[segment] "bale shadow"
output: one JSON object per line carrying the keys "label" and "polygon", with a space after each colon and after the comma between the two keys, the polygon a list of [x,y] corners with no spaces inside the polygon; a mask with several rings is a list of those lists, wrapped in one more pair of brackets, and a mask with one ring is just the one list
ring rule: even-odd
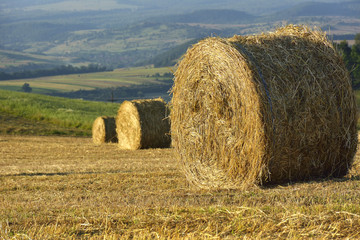
{"label": "bale shadow", "polygon": [[345,177],[337,178],[333,178],[335,177],[313,179],[298,181],[293,181],[282,183],[265,184],[259,187],[262,189],[274,189],[280,187],[284,187],[293,186],[297,184],[309,184],[318,183],[337,182],[341,182],[356,181],[360,181],[360,175],[356,175],[356,176]]}

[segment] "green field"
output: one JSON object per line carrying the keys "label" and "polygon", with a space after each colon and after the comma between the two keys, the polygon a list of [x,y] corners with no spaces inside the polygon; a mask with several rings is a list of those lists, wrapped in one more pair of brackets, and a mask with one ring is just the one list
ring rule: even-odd
{"label": "green field", "polygon": [[[99,102],[62,98],[30,93],[24,93],[4,90],[0,90],[0,119],[4,119],[1,124],[1,132],[6,133],[22,133],[24,132],[16,129],[24,129],[24,125],[37,125],[41,123],[45,123],[49,129],[48,133],[44,133],[39,127],[33,134],[59,135],[60,134],[66,135],[72,132],[76,135],[81,135],[90,136],[93,121],[99,116],[116,116],[119,104],[113,103]],[[71,129],[75,131],[64,131],[67,129]],[[65,132],[59,132],[60,130]]]}
{"label": "green field", "polygon": [[33,93],[50,94],[57,92],[67,92],[81,90],[92,90],[98,88],[121,87],[132,85],[145,84],[161,84],[164,78],[153,76],[157,73],[161,75],[165,73],[170,73],[173,69],[165,67],[163,68],[141,67],[133,68],[115,69],[114,71],[83,74],[78,74],[55,76],[37,78],[16,80],[0,81],[0,89],[16,91],[21,91],[21,86],[25,83],[29,83],[33,90]]}

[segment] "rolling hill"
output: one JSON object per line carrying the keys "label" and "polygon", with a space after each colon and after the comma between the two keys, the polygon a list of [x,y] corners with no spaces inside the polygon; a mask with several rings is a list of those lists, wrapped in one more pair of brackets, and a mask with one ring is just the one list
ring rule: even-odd
{"label": "rolling hill", "polygon": [[55,66],[63,65],[71,62],[71,58],[67,58],[54,56],[48,56],[41,54],[23,53],[25,52],[6,50],[0,50],[0,71],[13,72],[21,71],[26,70],[34,70],[54,67]]}
{"label": "rolling hill", "polygon": [[302,3],[288,9],[278,12],[273,15],[283,19],[298,17],[309,16],[338,16],[353,17],[360,18],[360,1],[351,1],[349,2],[334,3],[312,2]]}
{"label": "rolling hill", "polygon": [[[81,12],[103,10],[120,10],[129,9],[135,12],[144,14],[149,13],[153,15],[164,15],[164,11],[167,14],[179,14],[193,12],[194,10],[211,9],[231,9],[248,12],[252,14],[261,15],[269,14],[277,11],[280,9],[285,9],[300,3],[308,2],[308,0],[299,0],[295,2],[292,0],[257,0],[253,1],[241,0],[225,0],[221,1],[211,0],[187,0],[179,1],[157,0],[150,1],[146,0],[102,0],[101,2],[96,0],[86,0],[86,4],[82,4],[84,0],[50,0],[46,1],[42,0],[35,0],[31,1],[27,0],[19,0],[15,1],[11,0],[2,0],[0,4],[0,9],[10,10],[19,9],[31,10],[33,11],[44,10],[53,12],[62,11],[72,11]],[[318,2],[343,2],[340,0],[318,0]],[[131,15],[134,17],[135,13]]]}
{"label": "rolling hill", "polygon": [[217,24],[230,24],[249,23],[255,20],[256,16],[247,13],[242,11],[232,10],[221,9],[217,10],[213,9],[206,10],[199,10],[189,13],[176,15],[172,15],[154,18],[150,19],[157,22],[185,23],[196,23]]}
{"label": "rolling hill", "polygon": [[[150,2],[143,0],[128,1],[124,0],[107,0],[101,2],[103,8],[96,8],[98,1],[88,0],[93,9],[82,8],[79,0],[73,2],[61,0],[44,1],[40,0],[32,1],[23,0],[15,1],[5,0],[0,3],[0,50],[17,52],[17,55],[0,53],[3,57],[0,65],[3,71],[18,71],[31,68],[43,68],[57,64],[85,64],[94,63],[113,68],[136,66],[147,64],[164,65],[159,58],[167,58],[190,41],[213,35],[227,37],[237,34],[253,34],[271,30],[285,23],[303,24],[334,29],[333,34],[342,36],[335,38],[340,39],[344,36],[353,36],[360,31],[359,2],[355,1],[343,2],[339,0],[319,0],[315,2],[309,2],[302,0],[296,2],[288,0],[283,1],[277,0],[268,1],[258,0],[250,3],[244,0],[204,1],[206,0],[192,1],[172,2],[160,0]],[[39,55],[58,59],[61,61],[42,61],[32,60],[27,56],[21,57],[22,53]],[[77,9],[60,8],[49,10],[54,6],[69,6],[69,4]],[[112,6],[118,4],[113,8],[106,9],[105,6]],[[178,53],[170,62],[179,57]]]}

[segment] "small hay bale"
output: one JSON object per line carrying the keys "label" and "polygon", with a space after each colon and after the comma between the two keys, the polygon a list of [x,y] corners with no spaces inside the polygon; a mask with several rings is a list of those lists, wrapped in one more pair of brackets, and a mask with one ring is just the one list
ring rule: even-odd
{"label": "small hay bale", "polygon": [[97,118],[96,118],[93,124],[92,129],[92,137],[94,144],[111,143],[109,142],[115,143],[118,141],[116,133],[115,117],[102,116]]}
{"label": "small hay bale", "polygon": [[178,157],[181,162],[188,180],[198,186],[206,188],[241,188],[255,184],[279,183],[329,177],[343,177],[352,165],[357,146],[357,133],[356,126],[357,118],[355,98],[350,83],[349,74],[336,51],[323,32],[310,29],[304,26],[294,26],[290,25],[271,33],[252,36],[235,36],[229,39],[209,38],[202,40],[189,49],[178,65],[174,80],[171,119],[171,134]]}
{"label": "small hay bale", "polygon": [[168,116],[169,112],[167,104],[160,98],[155,99],[149,99],[141,100],[125,101],[120,105],[116,119],[117,128],[116,129],[119,141],[118,142],[119,148],[132,150],[148,148],[166,148],[170,147],[171,139],[169,134],[170,130],[170,121]]}

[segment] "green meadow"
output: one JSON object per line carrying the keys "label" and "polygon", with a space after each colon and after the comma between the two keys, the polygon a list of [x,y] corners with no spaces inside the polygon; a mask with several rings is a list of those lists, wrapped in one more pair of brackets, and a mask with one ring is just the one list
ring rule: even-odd
{"label": "green meadow", "polygon": [[[65,98],[48,96],[39,94],[17,92],[4,90],[0,90],[0,113],[23,119],[23,122],[27,121],[38,122],[44,122],[52,125],[54,129],[59,128],[69,128],[81,130],[83,135],[90,135],[93,121],[99,116],[115,116],[118,110],[119,104],[114,103],[87,101],[76,99],[69,99]],[[21,121],[19,121],[15,124],[21,125]],[[2,121],[4,126],[8,123]],[[9,128],[13,128],[15,126],[9,126]]]}

